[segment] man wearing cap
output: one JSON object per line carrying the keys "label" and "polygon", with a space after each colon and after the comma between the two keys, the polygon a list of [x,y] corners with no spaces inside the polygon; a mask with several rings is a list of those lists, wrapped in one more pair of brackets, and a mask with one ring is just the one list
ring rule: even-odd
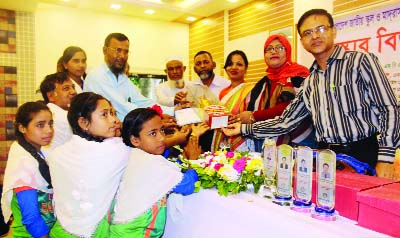
{"label": "man wearing cap", "polygon": [[174,55],[167,58],[165,71],[168,77],[168,81],[162,83],[156,86],[155,91],[158,103],[165,106],[173,106],[177,104],[181,103],[181,101],[185,99],[187,94],[186,90],[187,86],[187,82],[183,79],[183,75],[187,67],[183,65],[182,59],[179,55]]}
{"label": "man wearing cap", "polygon": [[183,75],[186,69],[182,62],[182,58],[179,56],[170,56],[166,61],[166,67],[165,71],[168,76],[169,81],[159,84],[155,89],[155,93],[157,97],[157,102],[162,105],[167,106],[172,106],[185,103],[190,102],[196,106],[202,107],[205,100],[209,104],[219,104],[219,99],[209,87],[200,83],[192,83],[183,79]]}

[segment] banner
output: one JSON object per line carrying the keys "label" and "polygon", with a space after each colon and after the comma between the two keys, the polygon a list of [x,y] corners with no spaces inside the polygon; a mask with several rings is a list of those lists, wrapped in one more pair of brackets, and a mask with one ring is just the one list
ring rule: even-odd
{"label": "banner", "polygon": [[370,11],[342,17],[334,18],[335,26],[337,30],[336,44],[343,46],[347,50],[359,50],[373,53],[378,57],[391,84],[397,98],[398,103],[400,106],[400,3],[396,3],[396,4]]}

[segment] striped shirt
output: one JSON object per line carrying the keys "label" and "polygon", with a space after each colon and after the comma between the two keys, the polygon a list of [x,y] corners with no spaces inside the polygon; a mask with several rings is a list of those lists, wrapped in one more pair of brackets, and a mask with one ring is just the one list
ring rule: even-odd
{"label": "striped shirt", "polygon": [[242,135],[252,135],[258,138],[273,137],[290,132],[296,128],[301,121],[311,114],[316,131],[316,140],[328,143],[348,143],[360,140],[378,134],[379,149],[378,154],[378,161],[387,162],[393,162],[395,149],[400,145],[400,115],[395,96],[388,80],[376,56],[372,54],[354,51],[346,51],[340,46],[336,46],[327,63],[326,71],[320,70],[315,60],[310,70],[310,76],[306,78],[301,89],[294,100],[288,106],[279,118],[257,122],[253,124],[242,124],[241,129]]}

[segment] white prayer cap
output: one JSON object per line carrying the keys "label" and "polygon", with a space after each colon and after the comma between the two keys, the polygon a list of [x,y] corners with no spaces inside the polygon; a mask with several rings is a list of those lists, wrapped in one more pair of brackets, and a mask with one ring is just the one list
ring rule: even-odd
{"label": "white prayer cap", "polygon": [[167,63],[174,60],[179,61],[183,63],[183,57],[182,57],[179,55],[172,55],[168,56],[165,60],[166,65]]}

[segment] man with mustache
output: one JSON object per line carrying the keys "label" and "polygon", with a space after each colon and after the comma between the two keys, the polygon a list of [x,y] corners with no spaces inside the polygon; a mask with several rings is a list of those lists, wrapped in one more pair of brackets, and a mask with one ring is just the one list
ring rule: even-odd
{"label": "man with mustache", "polygon": [[220,76],[214,74],[214,70],[217,64],[213,60],[212,56],[209,52],[205,51],[199,51],[194,57],[194,71],[198,74],[199,78],[192,81],[191,82],[192,85],[200,85],[208,87],[214,94],[218,99],[221,90],[229,86],[230,85],[230,81]]}
{"label": "man with mustache", "polygon": [[[209,102],[204,103],[206,104],[219,104],[219,95],[222,90],[230,85],[230,81],[220,76],[215,75],[214,71],[216,64],[213,60],[212,56],[209,52],[205,51],[200,51],[194,55],[194,71],[198,74],[199,78],[192,81],[190,83],[193,93],[190,94],[196,95],[196,99],[198,100],[199,104],[205,106],[202,99]],[[199,143],[203,151],[211,151],[211,146],[214,134],[214,130],[209,130],[199,138]],[[210,97],[205,95],[201,96],[201,88],[208,88],[213,94],[216,100],[210,100]]]}
{"label": "man with mustache", "polygon": [[[141,94],[139,89],[134,85],[131,82],[124,72],[130,51],[129,50],[130,43],[128,37],[121,33],[111,33],[106,37],[103,48],[104,59],[104,63],[87,74],[83,90],[94,92],[101,95],[110,100],[114,108],[116,109],[118,118],[122,121],[127,113],[136,108],[150,107],[156,104],[152,99],[147,98]],[[174,115],[174,108],[162,106],[163,112],[170,115]]]}
{"label": "man with mustache", "polygon": [[73,82],[71,78],[69,78],[66,72],[60,72],[48,75],[47,75],[40,85],[40,91],[45,102],[51,111],[53,116],[53,120],[54,136],[50,144],[42,147],[43,151],[44,150],[50,151],[66,142],[71,139],[72,135],[72,130],[68,122],[67,117],[68,110],[72,99],[77,93]]}
{"label": "man with mustache", "polygon": [[303,14],[298,21],[297,28],[303,48],[314,56],[315,60],[310,68],[310,75],[305,79],[299,92],[278,118],[241,125],[238,122],[223,132],[229,136],[239,134],[246,136],[250,135],[259,138],[272,137],[287,133],[294,130],[302,120],[311,115],[316,132],[319,150],[327,148],[339,153],[344,153],[368,164],[375,169],[379,177],[393,178],[394,174],[393,162],[396,148],[400,147],[400,114],[395,95],[387,77],[377,57],[372,53],[356,51],[347,51],[341,46],[334,43],[337,32],[332,15],[323,9],[311,9]]}

